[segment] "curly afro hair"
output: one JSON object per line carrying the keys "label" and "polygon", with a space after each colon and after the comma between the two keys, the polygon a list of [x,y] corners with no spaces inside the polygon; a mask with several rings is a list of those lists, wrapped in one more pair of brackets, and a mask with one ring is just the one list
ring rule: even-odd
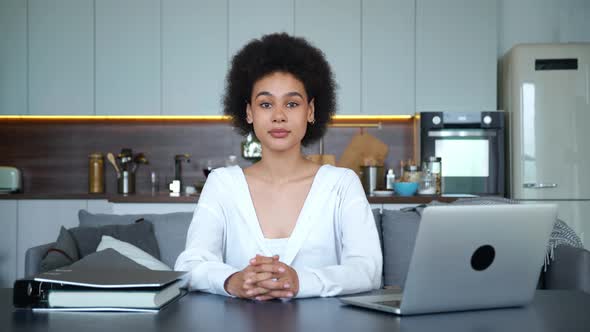
{"label": "curly afro hair", "polygon": [[308,124],[305,136],[302,140],[302,145],[305,146],[318,140],[324,135],[329,121],[336,111],[336,97],[335,92],[336,86],[331,69],[322,51],[312,45],[303,38],[291,36],[285,33],[274,33],[251,41],[240,50],[233,58],[230,69],[226,78],[226,88],[223,100],[224,114],[232,117],[233,126],[244,136],[253,131],[253,125],[246,122],[245,104],[250,102],[253,87],[256,82],[267,75],[276,72],[285,72],[291,74],[303,83],[308,97],[308,102],[313,99],[315,108],[314,116],[315,124]]}

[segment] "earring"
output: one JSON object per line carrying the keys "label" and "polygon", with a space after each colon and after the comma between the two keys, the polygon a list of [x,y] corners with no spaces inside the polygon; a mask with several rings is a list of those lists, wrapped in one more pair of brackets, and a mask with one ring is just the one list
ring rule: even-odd
{"label": "earring", "polygon": [[315,119],[312,119],[312,120],[308,122],[312,125],[316,124],[315,123]]}

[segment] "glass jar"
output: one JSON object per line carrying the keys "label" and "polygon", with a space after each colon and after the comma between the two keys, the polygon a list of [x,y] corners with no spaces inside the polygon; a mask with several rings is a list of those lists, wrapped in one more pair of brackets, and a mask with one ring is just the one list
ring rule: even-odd
{"label": "glass jar", "polygon": [[422,174],[423,174],[420,181],[419,185],[418,194],[423,195],[435,195],[436,191],[435,180],[433,176],[430,172],[423,169]]}
{"label": "glass jar", "polygon": [[441,195],[442,191],[442,158],[438,157],[431,156],[424,162],[423,171],[430,173],[432,175],[435,188],[435,195]]}
{"label": "glass jar", "polygon": [[151,171],[150,174],[151,193],[153,195],[157,194],[159,191],[159,186],[158,175],[155,171]]}
{"label": "glass jar", "polygon": [[104,159],[102,153],[93,153],[89,155],[89,176],[88,189],[89,193],[104,193],[105,186],[104,175]]}
{"label": "glass jar", "polygon": [[418,167],[415,165],[407,165],[404,170],[403,177],[401,180],[403,182],[414,182],[419,183],[420,181],[420,172],[418,171]]}

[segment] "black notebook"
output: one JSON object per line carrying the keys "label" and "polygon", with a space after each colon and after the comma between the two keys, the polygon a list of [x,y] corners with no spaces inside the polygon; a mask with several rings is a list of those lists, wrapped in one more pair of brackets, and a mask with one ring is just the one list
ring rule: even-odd
{"label": "black notebook", "polygon": [[35,310],[88,311],[157,311],[167,304],[187,293],[182,288],[185,283],[186,272],[170,271],[157,271],[148,269],[111,249],[107,249],[90,255],[72,265],[39,274],[31,278],[16,280],[14,287],[14,305],[18,308],[29,308]]}

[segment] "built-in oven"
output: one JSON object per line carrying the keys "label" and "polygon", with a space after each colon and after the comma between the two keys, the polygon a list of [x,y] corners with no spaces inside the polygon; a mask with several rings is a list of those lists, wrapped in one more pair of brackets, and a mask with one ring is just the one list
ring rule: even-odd
{"label": "built-in oven", "polygon": [[442,157],[442,194],[505,195],[505,113],[500,111],[491,112],[420,112],[420,153],[422,161],[432,156]]}

